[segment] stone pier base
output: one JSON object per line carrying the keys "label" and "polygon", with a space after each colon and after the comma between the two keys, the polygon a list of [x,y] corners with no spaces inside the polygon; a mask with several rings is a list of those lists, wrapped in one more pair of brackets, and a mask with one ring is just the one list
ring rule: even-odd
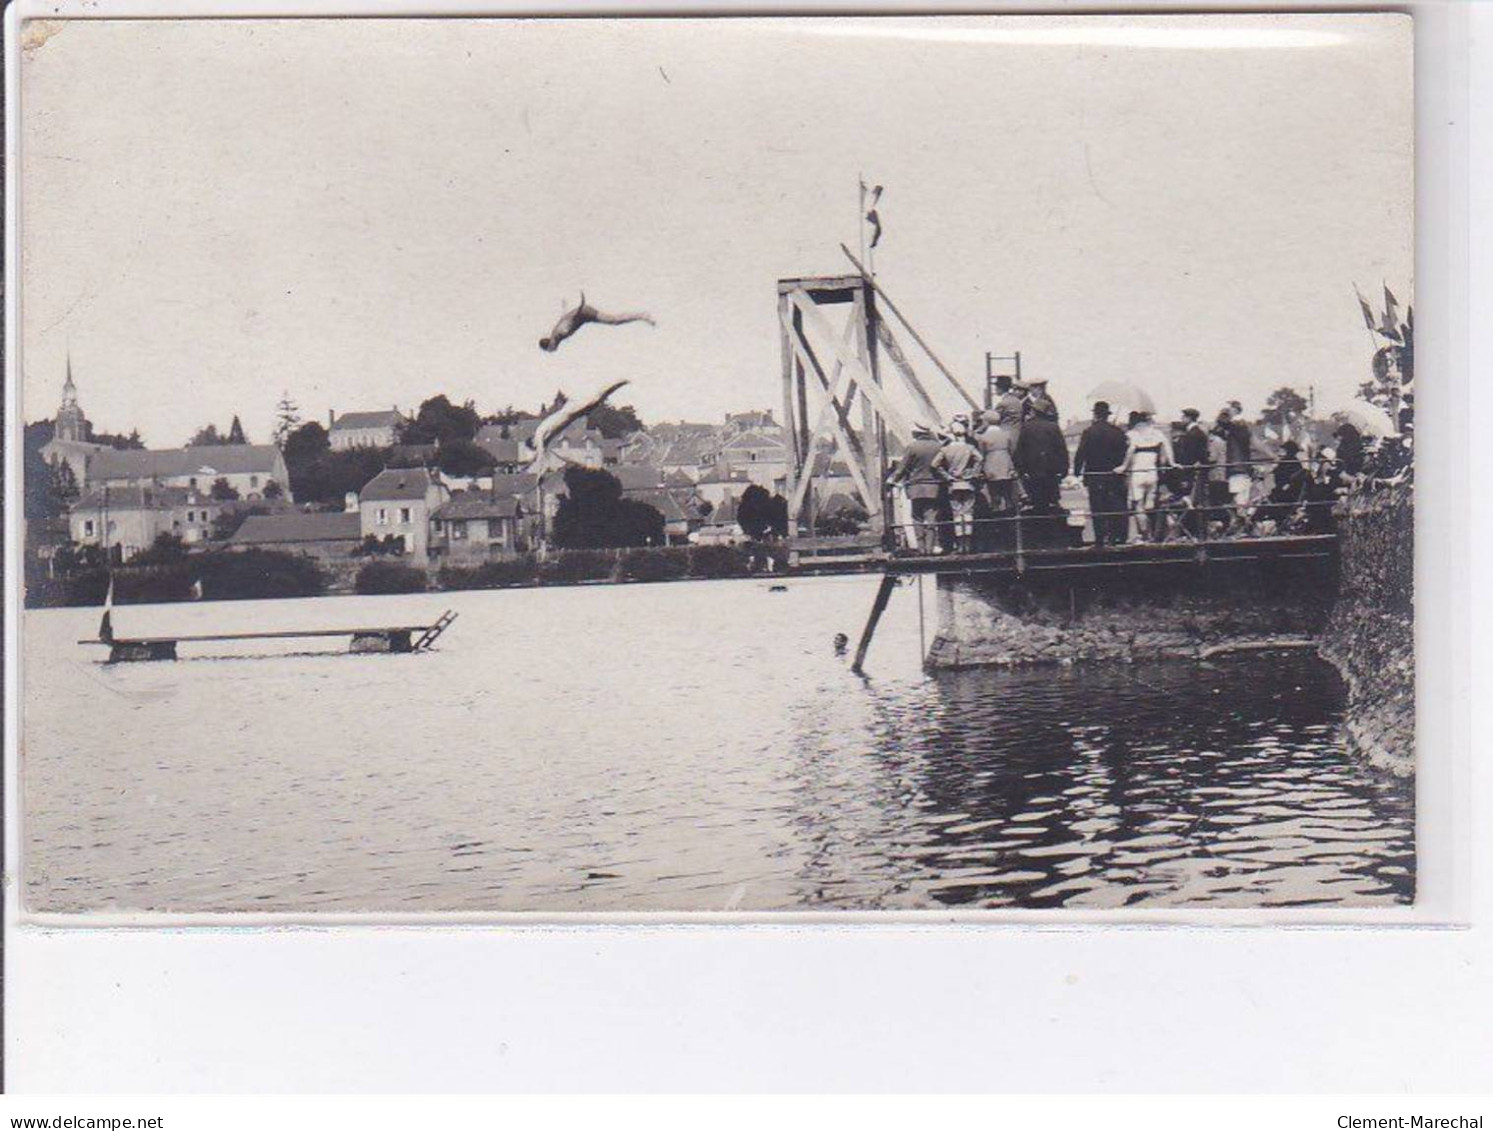
{"label": "stone pier base", "polygon": [[937,632],[924,662],[933,669],[1177,658],[1196,659],[1231,651],[1271,647],[1310,646],[1325,622],[1333,600],[1333,571],[1323,563],[1243,563],[1206,570],[1188,564],[1113,572],[1100,584],[1071,573],[1063,577],[938,576]]}
{"label": "stone pier base", "polygon": [[1073,570],[1017,576],[939,575],[936,635],[924,662],[933,669],[1180,658],[1203,659],[1224,653],[1285,646],[1313,647],[1340,671],[1348,690],[1344,733],[1352,748],[1373,765],[1404,775],[1414,773],[1415,661],[1413,626],[1413,487],[1401,486],[1347,499],[1337,510],[1338,559],[1313,562],[1281,560],[1100,570],[1102,583]]}

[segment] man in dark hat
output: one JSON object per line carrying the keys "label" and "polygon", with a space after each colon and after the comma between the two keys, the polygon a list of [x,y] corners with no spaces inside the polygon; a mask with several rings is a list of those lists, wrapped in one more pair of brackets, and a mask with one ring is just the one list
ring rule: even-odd
{"label": "man in dark hat", "polygon": [[1011,376],[1003,374],[995,377],[996,391],[999,395],[993,408],[1002,427],[1014,428],[1019,426],[1025,414],[1025,389],[1015,384]]}
{"label": "man in dark hat", "polygon": [[1185,469],[1199,467],[1206,464],[1208,456],[1208,437],[1200,422],[1200,412],[1195,408],[1185,408],[1182,412],[1182,432],[1174,445],[1174,454],[1178,467]]}
{"label": "man in dark hat", "polygon": [[[1206,505],[1205,492],[1209,459],[1209,440],[1207,432],[1200,424],[1200,411],[1190,407],[1182,410],[1182,432],[1174,441],[1174,456],[1178,470],[1178,487],[1180,492],[1190,497],[1194,508],[1201,508]],[[1199,532],[1196,509],[1189,517],[1189,532],[1195,535]]]}
{"label": "man in dark hat", "polygon": [[1120,470],[1129,448],[1125,432],[1110,422],[1111,406],[1102,399],[1093,405],[1093,421],[1082,434],[1073,462],[1073,474],[1083,478],[1088,494],[1096,547],[1112,544],[1124,544],[1128,530],[1127,495],[1124,477]]}
{"label": "man in dark hat", "polygon": [[1044,378],[1037,378],[1028,382],[1026,415],[1030,417],[1039,414],[1050,415],[1052,419],[1057,420],[1060,414],[1054,401],[1047,390],[1048,381]]}
{"label": "man in dark hat", "polygon": [[1056,418],[1056,411],[1037,407],[1021,426],[1014,452],[1015,463],[1027,495],[1031,499],[1034,512],[1045,515],[1056,515],[1060,502],[1060,482],[1069,472],[1069,457],[1065,438]]}
{"label": "man in dark hat", "polygon": [[1276,522],[1278,533],[1283,532],[1296,520],[1298,508],[1308,499],[1311,482],[1309,474],[1299,459],[1299,445],[1293,440],[1286,440],[1281,446],[1281,454],[1272,471],[1273,484],[1263,516]]}
{"label": "man in dark hat", "polygon": [[1350,476],[1356,476],[1363,471],[1365,456],[1363,437],[1358,428],[1351,423],[1345,422],[1338,426],[1334,433],[1337,460],[1342,472]]}

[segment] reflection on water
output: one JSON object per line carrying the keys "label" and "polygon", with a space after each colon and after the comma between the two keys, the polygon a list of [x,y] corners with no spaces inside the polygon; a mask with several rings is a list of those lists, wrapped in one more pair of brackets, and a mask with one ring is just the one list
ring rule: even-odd
{"label": "reflection on water", "polygon": [[1270,907],[1408,899],[1413,895],[1412,817],[1406,785],[1376,778],[1345,757],[1334,736],[1342,705],[1336,677],[1323,662],[1298,655],[1211,665],[1106,666],[1065,672],[957,672],[938,676],[928,724],[906,720],[904,754],[920,764],[920,794],[905,847],[916,861],[929,898],[948,905],[1112,907],[1145,903]]}
{"label": "reflection on water", "polygon": [[918,661],[917,591],[896,592],[862,681],[830,647],[835,631],[855,633],[871,600],[870,579],[792,581],[784,594],[755,581],[119,609],[118,631],[184,632],[420,621],[451,605],[462,617],[429,656],[343,656],[263,645],[185,646],[179,663],[107,666],[72,642],[97,623],[88,609],[27,613],[23,774],[27,900],[35,910],[602,911],[1368,905],[1413,897],[1413,816],[1408,783],[1377,777],[1347,756],[1337,738],[1342,691],[1328,666],[1302,655],[1212,663],[922,674]]}

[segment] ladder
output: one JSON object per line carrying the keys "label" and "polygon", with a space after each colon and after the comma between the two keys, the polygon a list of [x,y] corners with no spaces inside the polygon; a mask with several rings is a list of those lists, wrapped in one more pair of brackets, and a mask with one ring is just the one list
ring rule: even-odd
{"label": "ladder", "polygon": [[417,652],[428,650],[436,640],[457,617],[456,613],[450,610],[446,610],[435,623],[424,628],[423,632],[416,640],[411,650]]}

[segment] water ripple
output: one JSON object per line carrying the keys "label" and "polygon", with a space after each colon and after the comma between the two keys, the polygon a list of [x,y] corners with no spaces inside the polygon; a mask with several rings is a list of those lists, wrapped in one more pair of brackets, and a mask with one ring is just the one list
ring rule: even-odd
{"label": "water ripple", "polygon": [[24,763],[26,899],[37,910],[742,910],[979,907],[1286,907],[1406,902],[1414,893],[1413,807],[1408,783],[1377,777],[1347,755],[1338,739],[1343,694],[1333,671],[1312,657],[1253,658],[1199,665],[1080,667],[1051,671],[924,674],[918,665],[916,591],[894,596],[862,682],[828,648],[834,631],[854,632],[871,600],[867,579],[818,579],[774,595],[756,581],[120,609],[119,630],[194,631],[408,620],[455,606],[462,618],[430,656],[187,655],[178,664],[99,666],[71,642],[94,626],[89,609],[25,614]]}

